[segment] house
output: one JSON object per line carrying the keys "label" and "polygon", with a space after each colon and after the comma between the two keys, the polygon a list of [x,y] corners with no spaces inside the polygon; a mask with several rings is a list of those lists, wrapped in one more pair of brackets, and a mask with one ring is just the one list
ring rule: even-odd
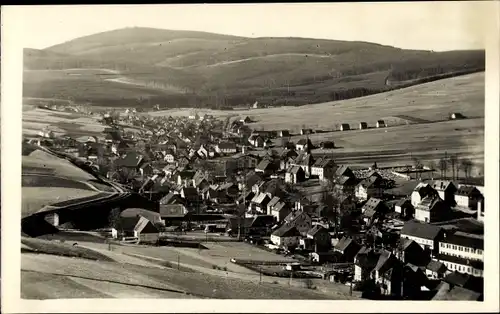
{"label": "house", "polygon": [[124,217],[120,216],[116,221],[112,222],[111,227],[111,234],[113,238],[117,239],[121,239],[131,237],[136,237],[135,231],[135,227],[140,219],[140,216]]}
{"label": "house", "polygon": [[350,125],[346,123],[342,123],[340,126],[340,131],[345,131],[350,130]]}
{"label": "house", "polygon": [[366,200],[373,197],[378,198],[382,197],[383,193],[383,180],[379,176],[373,175],[363,180],[356,186],[355,193],[356,197],[360,200]]}
{"label": "house", "polygon": [[396,203],[394,208],[396,213],[399,213],[402,218],[406,219],[410,219],[414,217],[414,208],[412,204],[411,205],[411,200],[407,198],[405,198],[400,200]]}
{"label": "house", "polygon": [[267,212],[267,205],[271,199],[270,198],[266,193],[257,193],[251,201],[249,206],[249,210],[252,212],[258,212],[262,214]]}
{"label": "house", "polygon": [[263,159],[257,166],[255,169],[256,174],[257,173],[261,173],[265,176],[271,175],[274,172],[275,168],[273,164],[270,160],[266,159]]}
{"label": "house", "polygon": [[306,151],[302,151],[295,159],[292,164],[294,166],[300,166],[304,171],[306,179],[310,176],[311,172],[311,167],[314,163],[314,159],[313,156]]}
{"label": "house", "polygon": [[268,235],[271,228],[275,223],[274,217],[267,215],[259,215],[252,217],[241,217],[243,218],[233,217],[229,218],[226,227],[226,232],[231,235],[237,235],[239,231],[242,236],[263,236]]}
{"label": "house", "polygon": [[328,158],[320,158],[315,161],[311,168],[311,175],[314,176],[318,176],[319,179],[323,181],[326,180],[332,179],[337,166],[333,160]]}
{"label": "house", "polygon": [[448,270],[445,264],[441,262],[434,260],[430,260],[428,264],[426,265],[425,272],[426,276],[430,279],[442,279],[448,271]]}
{"label": "house", "polygon": [[376,253],[373,249],[366,247],[362,247],[359,251],[354,258],[354,282],[362,282],[373,279],[371,275],[377,264],[379,260],[380,254]]}
{"label": "house", "polygon": [[264,138],[257,134],[252,134],[248,139],[249,142],[252,146],[257,147],[264,147]]}
{"label": "house", "polygon": [[480,293],[484,292],[484,277],[478,277],[467,274],[461,273],[456,271],[452,271],[454,272],[449,273],[444,277],[442,281],[454,287],[459,287]]}
{"label": "house", "polygon": [[197,155],[202,158],[206,158],[210,157],[209,152],[209,150],[203,145],[201,145],[196,152]]}
{"label": "house", "polygon": [[192,186],[192,182],[194,175],[195,177],[196,172],[191,170],[182,170],[184,171],[180,171],[177,176],[177,185],[182,186],[189,187],[187,186]]}
{"label": "house", "polygon": [[417,186],[416,186],[412,192],[411,197],[411,205],[415,207],[416,206],[421,202],[423,198],[428,197],[426,196],[438,195],[437,191],[432,188],[429,184],[420,182]]}
{"label": "house", "polygon": [[345,165],[342,165],[338,167],[335,173],[336,178],[337,177],[341,177],[344,176],[349,177],[354,179],[356,178],[355,175],[349,167]]}
{"label": "house", "polygon": [[343,195],[339,198],[338,207],[344,212],[351,212],[355,210],[356,210],[356,204],[352,196],[348,195]]}
{"label": "house", "polygon": [[320,147],[323,149],[334,149],[335,147],[335,145],[333,141],[325,141],[320,143]]}
{"label": "house", "polygon": [[237,152],[237,148],[235,143],[233,142],[222,142],[216,145],[216,152],[220,154],[234,154]]}
{"label": "house", "polygon": [[360,130],[365,129],[369,128],[368,127],[368,126],[366,122],[360,122],[359,127]]}
{"label": "house", "polygon": [[430,186],[435,190],[436,190],[441,199],[445,201],[448,205],[453,206],[455,206],[455,200],[454,198],[456,190],[457,192],[457,188],[453,183],[453,182],[445,180],[434,180],[429,183]]}
{"label": "house", "polygon": [[274,206],[278,204],[280,201],[280,197],[276,196],[274,196],[269,202],[267,205],[267,212],[266,210],[267,215],[272,215],[271,213]]}
{"label": "house", "polygon": [[305,173],[303,169],[299,166],[290,166],[287,170],[285,174],[285,182],[294,184],[305,181]]}
{"label": "house", "polygon": [[252,121],[250,117],[246,116],[245,117],[240,119],[239,121],[245,124],[251,123]]}
{"label": "house", "polygon": [[381,288],[382,294],[387,295],[398,296],[398,297],[402,295],[403,271],[402,265],[400,261],[395,257],[395,255],[388,251],[382,250],[376,265],[373,271],[373,277],[376,284]]}
{"label": "house", "polygon": [[310,239],[312,241],[315,253],[316,252],[325,252],[329,250],[331,245],[331,238],[329,233],[327,229],[320,225],[314,225],[306,234],[306,239]]}
{"label": "house", "polygon": [[461,206],[466,208],[477,209],[478,207],[478,202],[482,202],[484,198],[480,191],[474,186],[460,185],[455,194],[454,200],[455,200],[457,206]]}
{"label": "house", "polygon": [[183,187],[180,192],[181,197],[187,201],[188,202],[192,204],[194,203],[198,205],[201,199],[200,195],[198,193],[197,189],[193,187]]}
{"label": "house", "polygon": [[314,147],[312,143],[309,138],[306,139],[302,138],[297,142],[295,147],[297,151],[301,151],[310,150],[314,148]]}
{"label": "house", "polygon": [[308,135],[313,133],[312,129],[301,129],[300,132],[301,135]]}
{"label": "house", "polygon": [[275,245],[281,247],[294,247],[298,246],[300,237],[301,237],[301,233],[300,233],[295,226],[284,224],[273,232],[270,237],[271,242]]}
{"label": "house", "polygon": [[441,221],[445,220],[449,217],[451,213],[451,209],[439,196],[435,195],[430,195],[422,199],[422,201],[415,206],[415,219],[427,223],[432,223]]}
{"label": "house", "polygon": [[129,152],[123,157],[116,160],[115,165],[117,167],[122,167],[132,169],[137,169],[141,166],[144,161],[144,159],[142,155],[136,152]]}
{"label": "house", "polygon": [[139,168],[139,172],[141,175],[142,176],[151,176],[153,175],[154,169],[151,163],[143,163]]}
{"label": "house", "polygon": [[284,202],[280,201],[276,205],[275,204],[271,210],[271,215],[274,216],[277,222],[281,222],[290,214],[291,210],[289,206]]}
{"label": "house", "polygon": [[299,232],[303,235],[305,235],[310,229],[312,225],[312,220],[311,215],[305,212],[301,211],[292,211],[289,215],[285,217],[284,222],[285,220],[285,224],[288,224],[296,227]]}
{"label": "house", "polygon": [[159,204],[162,205],[177,204],[181,204],[183,201],[179,194],[175,194],[174,192],[171,192],[167,194],[167,195],[160,199]]}
{"label": "house", "polygon": [[364,217],[365,223],[369,224],[378,218],[382,218],[388,211],[388,209],[384,202],[380,199],[372,197],[363,205],[362,209],[362,213]]}
{"label": "house", "polygon": [[386,125],[384,120],[378,120],[376,124],[377,129],[378,128],[382,128],[387,126]]}
{"label": "house", "polygon": [[279,130],[278,133],[278,137],[290,137],[290,132],[287,130]]}
{"label": "house", "polygon": [[421,246],[413,240],[408,238],[400,238],[400,242],[398,244],[397,257],[405,264],[410,263],[417,266],[426,266],[431,259],[429,254],[426,254]]}
{"label": "house", "polygon": [[354,195],[355,193],[356,180],[352,177],[345,176],[341,176],[334,179],[334,182],[337,190],[339,190],[344,195]]}
{"label": "house", "polygon": [[429,251],[434,254],[437,254],[439,251],[439,243],[444,235],[444,231],[441,227],[429,224],[425,224],[414,220],[405,223],[401,231],[401,238],[407,238],[412,240],[419,244],[423,249]]}
{"label": "house", "polygon": [[158,226],[153,223],[153,222],[146,218],[141,216],[139,220],[134,228],[134,238],[138,238],[139,242],[149,242],[149,243],[158,241],[160,232],[159,231]]}
{"label": "house", "polygon": [[344,236],[336,243],[333,249],[333,250],[342,254],[342,260],[346,262],[353,262],[354,258],[361,248],[361,247],[355,240],[350,237]]}

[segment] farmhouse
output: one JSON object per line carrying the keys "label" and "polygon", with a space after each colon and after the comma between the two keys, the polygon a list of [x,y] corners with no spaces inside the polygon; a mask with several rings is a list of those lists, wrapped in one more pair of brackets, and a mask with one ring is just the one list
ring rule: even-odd
{"label": "farmhouse", "polygon": [[291,210],[290,209],[288,205],[284,202],[281,201],[276,204],[276,206],[275,204],[271,210],[271,215],[275,217],[276,221],[281,222],[289,215]]}
{"label": "farmhouse", "polygon": [[376,198],[372,197],[366,202],[362,208],[362,212],[364,217],[364,219],[367,224],[377,218],[379,218],[386,214],[388,211],[387,207],[381,199]]}
{"label": "farmhouse", "polygon": [[356,187],[355,195],[358,199],[362,200],[366,200],[372,197],[380,198],[383,193],[383,180],[378,176],[371,176],[359,183]]}
{"label": "farmhouse", "polygon": [[296,183],[303,182],[305,179],[305,173],[303,169],[299,166],[295,165],[294,166],[290,166],[287,170],[285,174],[285,182],[294,184]]}
{"label": "farmhouse", "polygon": [[431,182],[430,181],[430,186],[437,191],[440,198],[450,205],[453,206],[455,205],[455,192],[457,191],[457,187],[453,184],[453,182],[445,180],[435,180]]}
{"label": "farmhouse", "polygon": [[141,242],[156,242],[159,238],[159,231],[157,226],[152,222],[146,218],[141,216],[139,220],[134,228],[134,237],[138,238],[140,243]]}
{"label": "farmhouse", "polygon": [[311,168],[311,175],[316,177],[317,175],[320,180],[325,180],[332,179],[334,174],[335,169],[336,171],[336,166],[333,160],[328,158],[319,158],[319,159],[315,161]]}
{"label": "farmhouse", "polygon": [[302,151],[295,159],[292,163],[293,166],[299,166],[304,170],[306,178],[310,177],[311,171],[311,167],[314,163],[314,159],[313,156],[306,151]]}
{"label": "farmhouse", "polygon": [[427,223],[432,223],[442,221],[448,218],[450,212],[450,208],[438,195],[434,195],[425,197],[422,201],[415,206],[415,219]]}
{"label": "farmhouse", "polygon": [[350,237],[348,237],[344,236],[344,237],[340,239],[334,247],[333,250],[342,254],[342,260],[346,262],[353,262],[355,256],[359,251],[361,247],[355,240]]}
{"label": "farmhouse", "polygon": [[381,128],[386,127],[386,124],[384,120],[378,120],[376,124],[377,129],[378,128]]}
{"label": "farmhouse", "polygon": [[340,165],[342,166],[338,167],[335,173],[335,176],[340,177],[344,176],[349,177],[355,179],[355,176],[351,169],[348,166],[344,165]]}
{"label": "farmhouse", "polygon": [[456,192],[455,197],[455,201],[457,206],[462,206],[468,208],[474,209],[478,208],[478,203],[482,201],[484,198],[480,191],[474,186],[461,185]]}
{"label": "farmhouse", "polygon": [[340,130],[341,131],[345,131],[350,130],[350,126],[349,124],[343,123],[342,125],[341,123]]}
{"label": "farmhouse", "polygon": [[300,139],[296,144],[296,150],[298,151],[302,151],[309,150],[313,149],[313,145],[309,138],[305,139]]}
{"label": "farmhouse", "polygon": [[399,213],[401,217],[405,218],[406,219],[412,218],[414,215],[414,208],[412,204],[411,205],[411,200],[410,200],[406,198],[400,200],[396,203],[394,208],[396,213]]}
{"label": "farmhouse", "polygon": [[301,234],[300,233],[295,226],[284,224],[279,228],[272,233],[270,239],[273,244],[282,247],[294,247],[298,245]]}
{"label": "farmhouse", "polygon": [[359,129],[366,129],[368,128],[368,124],[365,122],[360,122],[359,127]]}
{"label": "farmhouse", "polygon": [[411,196],[411,205],[415,207],[416,206],[421,202],[423,198],[433,195],[437,195],[437,191],[432,188],[429,184],[425,183],[419,183],[415,188],[412,193]]}
{"label": "farmhouse", "polygon": [[237,151],[236,144],[233,142],[222,142],[218,144],[217,143],[216,149],[217,153],[226,154],[235,154]]}
{"label": "farmhouse", "polygon": [[343,193],[345,195],[354,195],[355,193],[356,180],[352,177],[346,176],[340,176],[342,177],[337,177],[334,182],[337,189]]}

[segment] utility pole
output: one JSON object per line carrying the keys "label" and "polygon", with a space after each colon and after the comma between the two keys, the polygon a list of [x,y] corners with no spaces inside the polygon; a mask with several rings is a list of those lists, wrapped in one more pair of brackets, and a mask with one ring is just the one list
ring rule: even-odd
{"label": "utility pole", "polygon": [[262,282],[262,266],[259,266],[259,284],[263,283]]}
{"label": "utility pole", "polygon": [[178,254],[177,265],[178,270],[180,270],[180,254]]}
{"label": "utility pole", "polygon": [[293,270],[290,271],[290,275],[289,286],[293,285],[292,284],[293,272]]}

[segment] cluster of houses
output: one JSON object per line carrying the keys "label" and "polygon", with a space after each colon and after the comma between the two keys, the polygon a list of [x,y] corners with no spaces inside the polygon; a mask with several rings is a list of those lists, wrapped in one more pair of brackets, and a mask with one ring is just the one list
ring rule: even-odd
{"label": "cluster of houses", "polygon": [[[388,296],[417,298],[429,291],[440,291],[436,295],[444,298],[455,290],[479,298],[482,293],[479,283],[483,273],[483,243],[484,197],[479,187],[457,184],[450,181],[417,181],[411,193],[399,199],[388,196],[387,192],[395,183],[378,171],[376,165],[361,175],[346,165],[338,165],[333,158],[313,154],[314,145],[308,137],[293,143],[287,141],[279,148],[273,139],[290,137],[289,131],[254,131],[249,126],[252,120],[247,117],[226,124],[208,115],[203,116],[148,118],[129,113],[118,122],[107,116],[102,121],[107,125],[102,134],[80,138],[56,137],[45,130],[32,141],[57,148],[87,160],[96,171],[131,188],[158,204],[158,212],[131,211],[122,213],[114,222],[112,236],[123,239],[132,238],[147,242],[155,241],[165,232],[178,228],[204,215],[212,215],[216,228],[231,236],[251,237],[264,242],[271,248],[298,252],[317,264],[346,263],[354,264],[353,281],[359,284],[372,283]],[[318,201],[307,195],[306,183],[320,186],[323,197]],[[133,134],[125,132],[123,125],[133,126],[142,130]],[[332,141],[320,144],[327,149],[335,146]],[[376,127],[386,126],[380,120]]]}

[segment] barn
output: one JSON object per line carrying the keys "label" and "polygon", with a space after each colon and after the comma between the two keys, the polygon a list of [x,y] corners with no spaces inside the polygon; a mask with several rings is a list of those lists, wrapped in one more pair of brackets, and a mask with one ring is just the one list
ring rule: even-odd
{"label": "barn", "polygon": [[360,122],[359,127],[359,129],[367,129],[368,127],[367,123],[365,122]]}
{"label": "barn", "polygon": [[345,131],[350,130],[350,126],[351,125],[345,123],[341,124],[340,129],[341,131]]}
{"label": "barn", "polygon": [[386,126],[385,121],[383,120],[378,120],[377,123],[377,128],[387,127]]}

